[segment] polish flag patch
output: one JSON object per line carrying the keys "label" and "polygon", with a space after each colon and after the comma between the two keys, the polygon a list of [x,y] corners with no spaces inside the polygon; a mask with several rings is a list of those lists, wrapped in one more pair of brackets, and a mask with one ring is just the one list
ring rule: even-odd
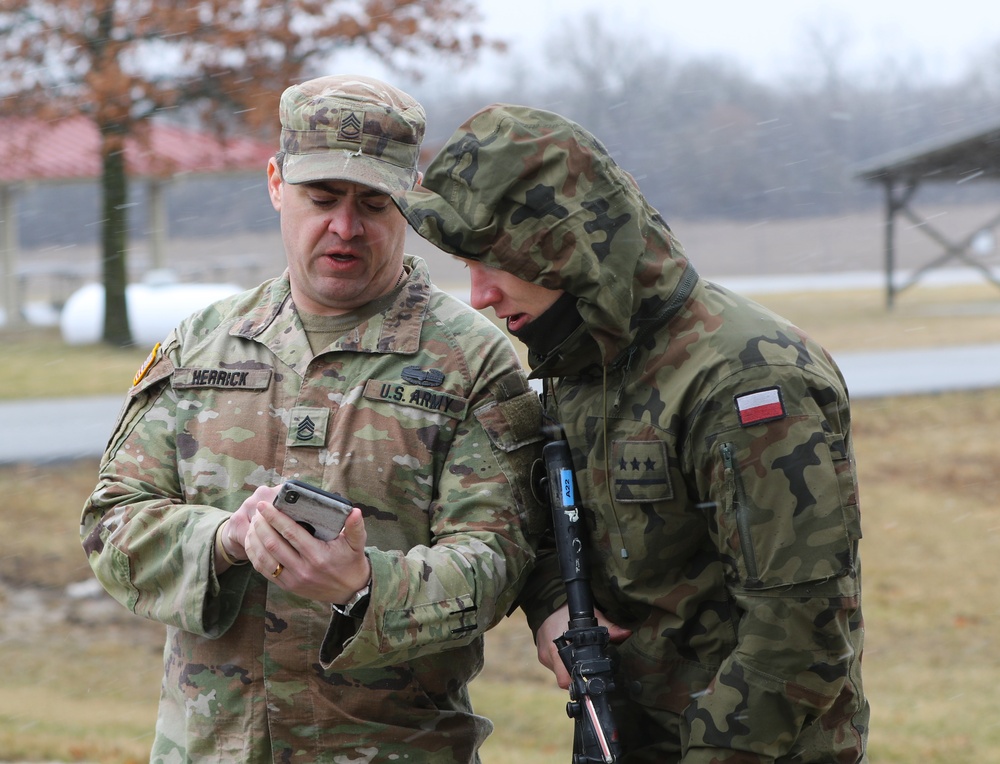
{"label": "polish flag patch", "polygon": [[779,387],[773,387],[739,395],[734,398],[741,426],[746,426],[780,419],[787,416]]}

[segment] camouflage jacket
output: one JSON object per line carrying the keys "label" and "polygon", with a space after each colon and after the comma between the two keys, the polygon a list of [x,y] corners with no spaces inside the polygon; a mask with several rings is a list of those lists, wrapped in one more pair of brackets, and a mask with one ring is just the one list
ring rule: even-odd
{"label": "camouflage jacket", "polygon": [[[489,321],[431,285],[423,261],[406,258],[410,275],[385,312],[377,313],[313,358],[284,277],[212,306],[182,322],[133,386],[101,465],[100,481],[83,512],[81,533],[89,562],[105,589],[133,612],[166,624],[165,671],[152,761],[305,762],[420,760],[470,763],[493,726],[472,712],[466,685],[481,669],[483,633],[506,614],[533,561],[533,540],[547,518],[527,489],[527,475],[539,452],[541,410],[537,394],[530,390],[509,341]],[[215,575],[213,559],[214,532],[256,487],[294,477],[346,495],[364,511],[373,576],[371,600],[362,622],[334,613],[328,603],[305,600],[280,589],[246,565]]]}
{"label": "camouflage jacket", "polygon": [[[399,205],[418,232],[445,250],[573,295],[583,323],[546,356],[531,353],[532,375],[547,379],[546,410],[561,425],[570,444],[583,506],[587,509],[593,591],[599,608],[634,634],[617,648],[620,725],[628,760],[709,764],[713,762],[864,762],[869,711],[860,676],[863,630],[859,557],[860,517],[846,385],[830,356],[802,331],[753,302],[699,278],[668,226],[593,136],[559,116],[523,107],[495,105],[470,118],[430,165],[421,188],[402,197]],[[524,605],[534,629],[562,602],[557,564],[550,558],[536,568]]]}

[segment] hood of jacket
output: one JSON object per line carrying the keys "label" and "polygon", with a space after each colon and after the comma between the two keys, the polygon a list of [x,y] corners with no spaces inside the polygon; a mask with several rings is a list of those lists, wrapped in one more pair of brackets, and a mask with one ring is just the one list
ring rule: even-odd
{"label": "hood of jacket", "polygon": [[427,168],[423,184],[394,198],[416,232],[442,250],[509,272],[526,281],[573,294],[586,331],[575,333],[557,349],[560,357],[580,366],[580,352],[602,365],[615,365],[641,341],[643,328],[661,324],[682,305],[697,278],[682,249],[660,214],[648,203],[631,176],[617,165],[599,140],[577,124],[557,114],[524,106],[494,104],[480,111],[460,126]]}

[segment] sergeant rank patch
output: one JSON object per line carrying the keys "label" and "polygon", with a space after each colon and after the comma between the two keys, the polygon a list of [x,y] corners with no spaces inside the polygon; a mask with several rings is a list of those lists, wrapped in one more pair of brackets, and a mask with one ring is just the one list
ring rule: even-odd
{"label": "sergeant rank patch", "polygon": [[286,445],[290,447],[324,447],[326,440],[330,411],[326,408],[296,406],[291,409]]}
{"label": "sergeant rank patch", "polygon": [[773,387],[738,395],[734,399],[740,422],[743,427],[776,420],[786,417],[786,411],[782,399],[780,387]]}

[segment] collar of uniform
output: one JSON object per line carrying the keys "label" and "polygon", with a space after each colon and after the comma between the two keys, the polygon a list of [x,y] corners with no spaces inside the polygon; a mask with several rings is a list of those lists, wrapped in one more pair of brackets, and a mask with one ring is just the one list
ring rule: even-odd
{"label": "collar of uniform", "polygon": [[247,312],[242,321],[235,322],[230,331],[231,336],[254,339],[266,329],[272,325],[285,303],[290,301],[290,286],[287,268],[282,275],[262,284],[260,288],[261,297],[255,306]]}
{"label": "collar of uniform", "polygon": [[575,375],[592,366],[599,369],[601,362],[600,348],[584,323],[574,329],[566,339],[544,356],[529,351],[528,358],[531,369],[529,379],[539,379],[548,377]]}
{"label": "collar of uniform", "polygon": [[[410,274],[387,309],[367,319],[333,346],[330,350],[413,354],[419,349],[421,326],[428,308],[431,289],[429,272],[423,259],[407,255],[403,260]],[[294,369],[303,361],[302,348],[309,350],[303,327],[291,303],[290,285],[287,271],[268,285],[258,306],[233,328],[232,335],[256,340],[266,345]]]}

